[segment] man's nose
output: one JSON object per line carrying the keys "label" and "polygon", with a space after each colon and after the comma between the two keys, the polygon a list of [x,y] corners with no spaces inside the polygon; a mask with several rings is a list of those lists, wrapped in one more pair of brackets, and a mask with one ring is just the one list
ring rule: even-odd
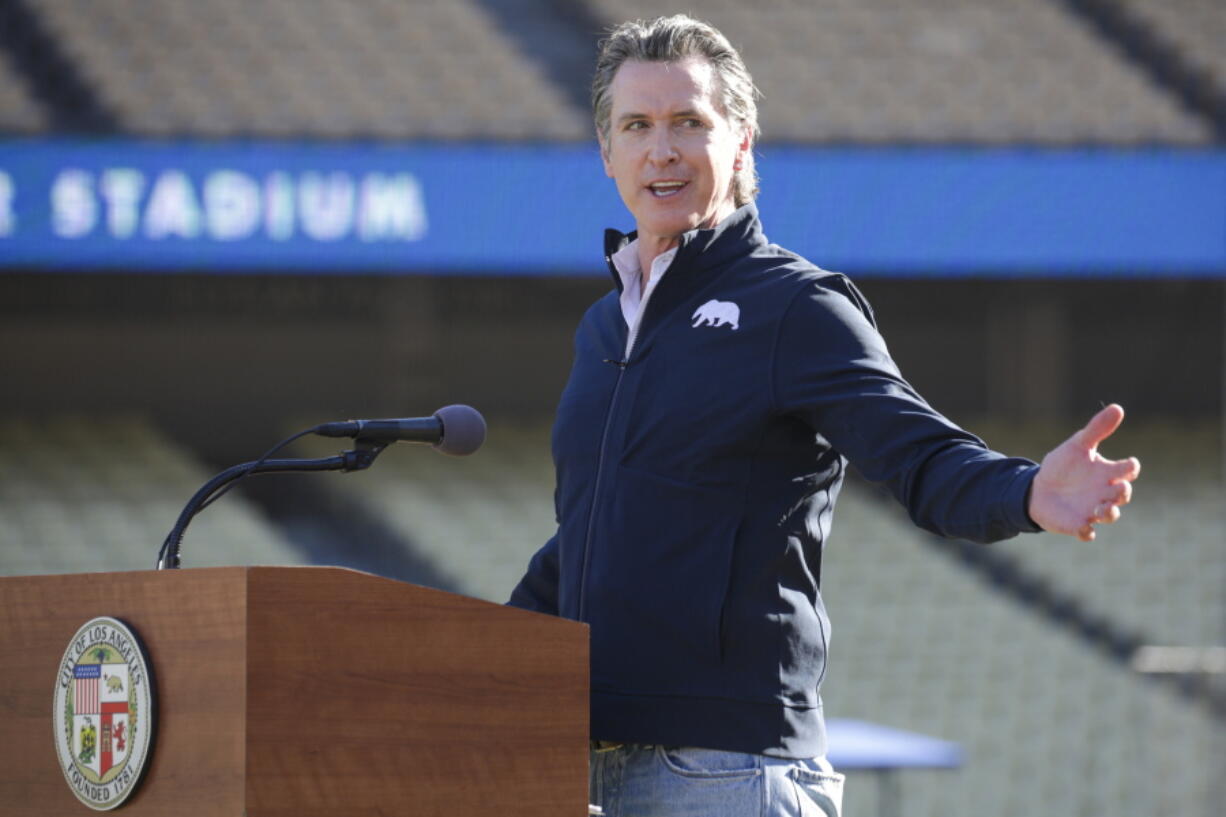
{"label": "man's nose", "polygon": [[649,145],[649,160],[655,164],[662,165],[667,165],[677,160],[679,156],[670,129],[661,127],[655,130]]}

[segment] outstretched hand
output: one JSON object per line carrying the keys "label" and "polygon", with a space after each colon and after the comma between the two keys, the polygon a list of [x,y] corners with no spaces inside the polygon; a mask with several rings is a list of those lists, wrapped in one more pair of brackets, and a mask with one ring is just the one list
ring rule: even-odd
{"label": "outstretched hand", "polygon": [[1122,407],[1113,403],[1095,415],[1088,424],[1044,457],[1032,485],[1028,510],[1032,520],[1046,531],[1076,536],[1084,542],[1095,539],[1094,524],[1108,524],[1120,519],[1120,506],[1130,502],[1133,481],[1140,474],[1140,462],[1135,458],[1117,461],[1108,460],[1099,455],[1096,447],[1119,427],[1125,415]]}

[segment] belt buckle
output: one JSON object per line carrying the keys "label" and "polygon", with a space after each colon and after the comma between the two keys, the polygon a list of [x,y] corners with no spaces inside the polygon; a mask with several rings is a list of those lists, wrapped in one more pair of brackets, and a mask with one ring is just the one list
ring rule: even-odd
{"label": "belt buckle", "polygon": [[597,753],[603,753],[616,750],[626,745],[624,742],[597,740],[591,740],[591,746],[592,750]]}

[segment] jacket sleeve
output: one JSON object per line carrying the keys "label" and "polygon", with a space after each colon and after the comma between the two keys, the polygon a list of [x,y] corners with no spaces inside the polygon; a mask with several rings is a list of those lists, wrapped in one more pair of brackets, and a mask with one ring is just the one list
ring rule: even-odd
{"label": "jacket sleeve", "polygon": [[1028,460],[1006,457],[987,448],[984,443],[933,410],[902,377],[876,328],[869,304],[846,277],[832,274],[806,285],[792,301],[782,319],[773,360],[772,387],[776,410],[804,421],[852,463],[870,481],[887,485],[917,525],[936,534],[987,543],[1038,529],[1026,512],[1027,495],[1038,466]]}
{"label": "jacket sleeve", "polygon": [[531,558],[526,573],[514,590],[508,602],[510,606],[559,616],[558,599],[558,587],[559,579],[557,533]]}

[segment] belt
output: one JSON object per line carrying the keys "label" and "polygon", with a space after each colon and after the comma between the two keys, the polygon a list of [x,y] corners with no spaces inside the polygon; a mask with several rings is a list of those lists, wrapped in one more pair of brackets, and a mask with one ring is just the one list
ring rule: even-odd
{"label": "belt", "polygon": [[598,740],[590,740],[591,750],[598,753],[612,751],[625,746],[624,742]]}

